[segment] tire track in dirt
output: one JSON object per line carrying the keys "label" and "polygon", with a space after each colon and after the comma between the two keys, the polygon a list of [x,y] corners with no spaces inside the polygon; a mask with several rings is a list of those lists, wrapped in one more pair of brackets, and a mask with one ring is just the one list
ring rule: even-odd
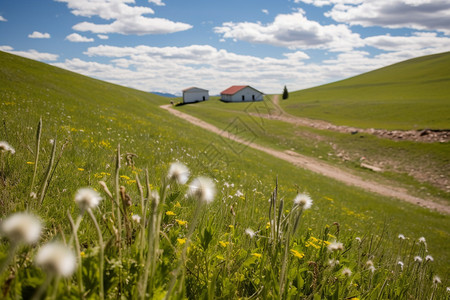
{"label": "tire track in dirt", "polygon": [[251,142],[251,143],[229,132],[227,132],[213,125],[188,114],[179,111],[171,107],[171,105],[164,105],[159,106],[175,116],[184,119],[192,124],[207,130],[223,137],[245,145],[253,149],[263,152],[272,156],[286,161],[294,165],[336,180],[351,186],[354,186],[383,196],[395,198],[443,213],[450,214],[450,206],[434,202],[430,200],[424,199],[410,195],[406,190],[398,187],[385,185],[377,182],[366,180],[363,178],[345,171],[341,169],[310,157],[305,156],[289,150],[284,151],[280,151]]}

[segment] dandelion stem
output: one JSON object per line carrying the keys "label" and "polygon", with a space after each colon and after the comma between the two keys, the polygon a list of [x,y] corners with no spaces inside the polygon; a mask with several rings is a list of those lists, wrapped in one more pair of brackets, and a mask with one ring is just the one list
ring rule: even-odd
{"label": "dandelion stem", "polygon": [[[77,220],[77,224],[75,224],[69,212],[69,210],[67,213],[72,231],[72,235],[71,239],[73,237],[75,241],[75,246],[77,254],[78,262],[78,271],[77,269],[78,284],[80,292],[80,299],[84,300],[84,289],[82,279],[82,261],[80,247],[79,241],[77,233],[78,227],[80,223],[82,218],[81,214],[78,215]],[[71,241],[69,244],[70,245]]]}
{"label": "dandelion stem", "polygon": [[41,186],[40,191],[39,205],[41,206],[43,202],[48,186],[52,168],[54,163],[56,151],[56,138],[53,142],[52,150],[50,159],[46,172],[45,178]]}
{"label": "dandelion stem", "polygon": [[[41,299],[43,294],[47,291],[47,289],[51,282],[53,278],[53,276],[49,274],[48,274],[45,281],[39,288],[33,296],[32,300],[37,300]],[[56,286],[55,287],[56,289]]]}
{"label": "dandelion stem", "polygon": [[87,211],[91,219],[92,220],[97,231],[99,242],[100,251],[99,252],[99,277],[100,285],[99,290],[100,288],[99,295],[100,299],[104,299],[104,284],[103,280],[104,260],[104,245],[103,240],[102,233],[95,217],[90,208],[88,208]]}
{"label": "dandelion stem", "polygon": [[34,168],[32,182],[30,188],[30,194],[33,192],[35,181],[37,170],[39,158],[40,143],[42,127],[42,116],[39,121],[37,130],[36,135],[36,140],[35,157]]}

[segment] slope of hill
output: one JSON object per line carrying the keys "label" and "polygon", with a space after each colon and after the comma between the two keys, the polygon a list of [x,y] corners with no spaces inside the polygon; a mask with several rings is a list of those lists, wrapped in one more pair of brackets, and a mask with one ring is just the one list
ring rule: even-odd
{"label": "slope of hill", "polygon": [[338,125],[345,125],[363,128],[400,129],[450,129],[450,52],[449,52],[412,59],[344,80],[320,86],[290,93],[288,100],[282,101],[281,105],[289,113],[298,116],[328,121]]}
{"label": "slope of hill", "polygon": [[[402,285],[402,295],[431,295],[431,275],[416,277],[413,256],[417,253],[415,243],[419,237],[426,236],[428,252],[434,256],[436,269],[444,278],[448,277],[449,238],[450,218],[439,213],[391,199],[374,195],[360,188],[352,188],[276,159],[256,150],[248,149],[172,117],[158,106],[170,100],[158,96],[92,79],[34,61],[0,52],[0,141],[7,140],[15,149],[15,154],[0,153],[0,217],[2,221],[11,213],[27,210],[39,215],[44,223],[43,233],[37,247],[21,247],[10,268],[4,268],[10,243],[0,242],[0,282],[7,282],[0,298],[30,298],[40,285],[46,283],[44,272],[32,262],[41,245],[52,240],[70,240],[71,230],[67,215],[83,217],[73,199],[79,187],[90,186],[100,192],[103,198],[99,206],[92,210],[102,230],[97,230],[85,213],[78,231],[79,248],[79,273],[60,281],[55,277],[48,293],[69,298],[82,298],[83,288],[87,299],[98,297],[103,281],[105,298],[119,297],[132,298],[139,293],[145,298],[141,282],[148,263],[154,262],[152,286],[146,290],[157,299],[169,289],[171,276],[181,268],[177,282],[178,298],[200,298],[211,292],[222,298],[252,297],[256,289],[261,291],[261,298],[280,298],[278,286],[281,278],[285,278],[286,292],[294,296],[321,294],[343,298],[369,294],[391,299]],[[184,197],[190,186],[174,183],[166,187],[169,166],[174,160],[188,165],[192,177],[203,175],[213,178],[218,191],[214,202],[197,214],[193,200]],[[280,244],[283,260],[270,251],[267,243],[279,238],[267,238],[278,224],[288,227],[293,222],[275,222],[272,216],[291,216],[294,197],[300,192],[308,192],[314,201],[312,207],[301,216],[297,232]],[[347,250],[335,253],[341,262],[338,266],[328,267],[329,253],[323,245],[334,240],[340,241]],[[341,272],[348,267],[354,271],[347,280],[360,280],[362,272],[365,279],[344,289],[328,282],[329,278],[342,278]],[[124,187],[122,211],[103,190],[99,180],[103,180],[119,200],[119,185]],[[137,179],[144,184],[147,167],[149,183],[142,185],[160,193],[160,204],[140,192]],[[371,278],[359,254],[373,257],[377,272]],[[397,255],[402,255],[406,272],[402,273],[397,269],[395,278],[387,277],[396,265]],[[270,215],[268,199],[274,189],[276,177],[279,183],[276,194],[279,199]],[[37,126],[41,117],[40,159],[35,161]],[[412,289],[402,283],[411,278],[418,278],[426,288]],[[312,276],[310,261],[317,261],[325,271]],[[149,222],[156,219],[161,221],[161,234],[153,232]],[[116,172],[116,148],[120,143],[122,168]],[[134,215],[145,216],[148,222],[129,222]],[[52,153],[56,153],[52,173],[47,172]],[[105,243],[104,262],[100,246],[99,231]],[[258,233],[250,237],[243,232],[251,227]],[[400,233],[411,238],[400,243],[396,237]],[[286,277],[281,276],[283,261],[287,262]],[[440,287],[436,295],[444,295],[444,288]],[[33,170],[36,166],[36,180],[33,185]],[[153,214],[144,209],[156,206]],[[393,284],[383,287],[388,278]],[[31,197],[30,192],[36,193],[38,198]],[[292,232],[282,229],[279,234]],[[119,221],[122,212],[126,217]]]}

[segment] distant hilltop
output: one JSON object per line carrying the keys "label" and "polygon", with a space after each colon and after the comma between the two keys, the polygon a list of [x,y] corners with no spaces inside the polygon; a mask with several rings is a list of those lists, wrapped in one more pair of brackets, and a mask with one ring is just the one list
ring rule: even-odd
{"label": "distant hilltop", "polygon": [[156,95],[165,97],[170,98],[174,98],[181,97],[173,94],[168,93],[156,92],[149,92]]}

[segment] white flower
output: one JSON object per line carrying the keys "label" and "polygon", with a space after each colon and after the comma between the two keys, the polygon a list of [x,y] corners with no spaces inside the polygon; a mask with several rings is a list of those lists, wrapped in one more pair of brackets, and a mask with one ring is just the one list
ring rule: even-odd
{"label": "white flower", "polygon": [[426,261],[429,262],[427,261],[433,262],[434,260],[432,256],[431,255],[427,255],[425,258]]}
{"label": "white flower", "polygon": [[376,268],[372,265],[373,266],[369,266],[368,269],[369,270],[373,273],[375,272]]}
{"label": "white flower", "polygon": [[75,256],[71,250],[66,246],[60,243],[56,242],[53,242],[46,244],[40,248],[36,256],[36,264],[49,273],[56,275],[60,275],[65,277],[69,277],[74,272],[76,264],[76,260]]}
{"label": "white flower", "polygon": [[415,256],[414,259],[415,262],[422,263],[423,259],[419,256]]}
{"label": "white flower", "polygon": [[331,267],[333,267],[337,265],[339,265],[340,262],[338,261],[340,260],[330,259],[328,262]]}
{"label": "white flower", "polygon": [[97,207],[102,199],[100,195],[94,190],[90,188],[79,188],[77,192],[74,199],[77,204],[82,211],[88,209],[88,208],[93,209]]}
{"label": "white flower", "polygon": [[16,243],[25,243],[32,244],[38,241],[41,233],[41,223],[39,219],[35,216],[27,213],[16,213],[2,221],[0,229],[1,233],[8,238],[11,242]]}
{"label": "white flower", "polygon": [[435,275],[434,277],[433,275],[433,283],[436,284],[440,284],[441,282],[441,280],[439,276]]}
{"label": "white flower", "polygon": [[0,152],[10,152],[11,154],[15,154],[15,149],[11,146],[5,141],[0,141]]}
{"label": "white flower", "polygon": [[216,193],[215,186],[214,182],[209,178],[205,177],[197,177],[197,178],[193,180],[189,187],[188,195],[195,198],[201,202],[210,203],[214,200],[215,194]]}
{"label": "white flower", "polygon": [[405,240],[405,236],[403,234],[399,234],[398,237],[399,239],[404,240]]}
{"label": "white flower", "polygon": [[354,238],[360,243],[361,243],[361,238],[359,237]]}
{"label": "white flower", "polygon": [[140,223],[141,219],[142,218],[138,215],[132,215],[132,220],[136,222],[136,223]]}
{"label": "white flower", "polygon": [[247,228],[245,231],[246,234],[251,238],[255,237],[256,234],[255,231],[254,232],[251,228]]}
{"label": "white flower", "polygon": [[426,243],[426,239],[424,237],[420,237],[418,241],[422,243]]}
{"label": "white flower", "polygon": [[235,194],[236,197],[240,197],[244,195],[239,189]]}
{"label": "white flower", "polygon": [[171,164],[171,165],[168,172],[167,178],[172,181],[176,181],[179,184],[184,184],[188,181],[190,174],[190,172],[188,168],[183,164],[178,162],[175,162]]}
{"label": "white flower", "polygon": [[335,242],[332,242],[327,246],[328,250],[333,252],[337,251],[341,251],[345,248],[343,248],[343,244],[339,242],[333,241]]}
{"label": "white flower", "polygon": [[366,263],[366,266],[369,267],[373,266],[373,264],[372,260],[368,260]]}
{"label": "white flower", "polygon": [[304,210],[309,209],[312,205],[313,201],[310,197],[309,195],[303,193],[297,195],[294,200],[294,204],[301,206]]}
{"label": "white flower", "polygon": [[403,270],[404,263],[402,261],[398,261],[398,265],[400,266],[401,270]]}
{"label": "white flower", "polygon": [[343,268],[342,270],[342,274],[347,277],[350,277],[352,275],[352,271],[348,268]]}

